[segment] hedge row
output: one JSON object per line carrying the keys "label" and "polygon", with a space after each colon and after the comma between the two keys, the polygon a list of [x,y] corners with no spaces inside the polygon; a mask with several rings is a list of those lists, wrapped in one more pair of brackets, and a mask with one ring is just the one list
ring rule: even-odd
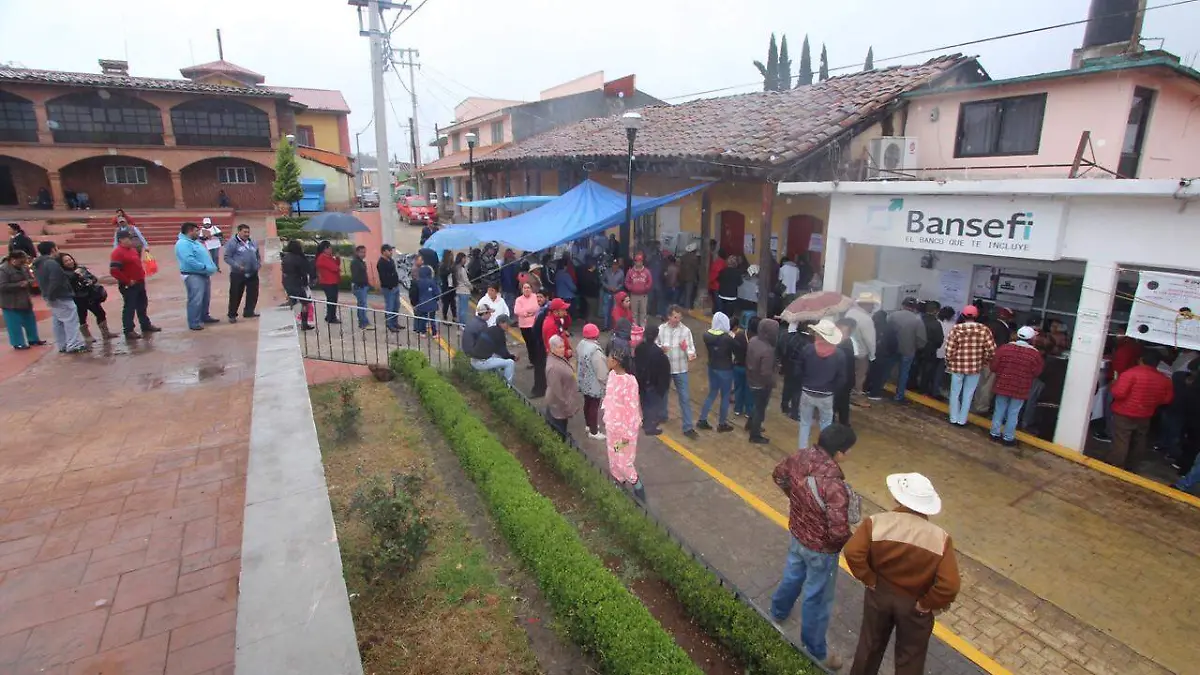
{"label": "hedge row", "polygon": [[390,358],[391,367],[412,382],[423,404],[448,441],[468,476],[474,481],[511,548],[533,574],[558,619],[575,642],[597,658],[605,672],[617,675],[696,674],[701,672],[650,613],[584,545],[575,529],[559,514],[551,502],[532,487],[520,462],[513,457],[472,411],[459,392],[418,351],[394,351]]}
{"label": "hedge row", "polygon": [[660,528],[644,515],[628,496],[550,429],[545,420],[494,374],[476,372],[465,358],[455,358],[454,370],[456,376],[485,395],[493,409],[495,418],[514,427],[521,437],[530,440],[576,491],[590,500],[612,531],[645,560],[648,567],[671,587],[689,615],[706,633],[721,642],[753,673],[789,675],[819,672],[808,659],[783,637],[773,625],[723,587],[712,573],[686,553]]}

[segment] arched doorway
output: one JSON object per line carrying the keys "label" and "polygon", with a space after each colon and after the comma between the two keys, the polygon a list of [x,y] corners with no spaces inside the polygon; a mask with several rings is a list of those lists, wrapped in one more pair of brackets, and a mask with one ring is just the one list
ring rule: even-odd
{"label": "arched doorway", "polygon": [[819,269],[822,259],[823,245],[820,251],[811,251],[812,239],[813,234],[822,235],[824,230],[824,222],[818,218],[808,215],[797,215],[789,218],[787,222],[787,256],[794,260],[799,256],[807,256],[810,263],[815,269]]}
{"label": "arched doorway", "polygon": [[745,216],[739,212],[727,210],[719,212],[718,216],[719,236],[719,248],[729,255],[744,255]]}
{"label": "arched doorway", "polygon": [[246,159],[229,157],[205,159],[186,166],[181,171],[182,197],[187,208],[215,208],[219,206],[219,193],[223,190],[229,199],[230,207],[245,210],[268,210],[273,207],[272,190],[275,173],[270,168]]}
{"label": "arched doorway", "polygon": [[43,188],[49,191],[50,185],[47,171],[38,165],[10,156],[0,156],[0,206],[19,207],[27,207],[36,201],[39,190]]}
{"label": "arched doorway", "polygon": [[174,207],[174,192],[169,170],[145,159],[120,155],[99,155],[76,161],[63,167],[60,171],[61,181],[64,192],[86,193],[93,209],[134,209],[157,208],[169,209]]}

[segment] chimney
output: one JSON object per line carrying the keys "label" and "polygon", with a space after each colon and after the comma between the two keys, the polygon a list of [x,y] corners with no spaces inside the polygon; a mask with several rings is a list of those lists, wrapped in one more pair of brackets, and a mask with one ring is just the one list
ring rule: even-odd
{"label": "chimney", "polygon": [[1147,0],[1091,0],[1083,42],[1080,48],[1073,50],[1071,68],[1077,69],[1094,59],[1138,54],[1142,51],[1140,40]]}
{"label": "chimney", "polygon": [[129,65],[127,61],[121,60],[100,59],[99,64],[101,68],[101,73],[105,75],[125,77],[129,77]]}

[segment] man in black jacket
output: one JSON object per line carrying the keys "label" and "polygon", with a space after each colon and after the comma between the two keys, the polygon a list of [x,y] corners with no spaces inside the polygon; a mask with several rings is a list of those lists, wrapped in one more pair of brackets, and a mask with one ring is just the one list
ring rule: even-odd
{"label": "man in black jacket", "polygon": [[30,260],[36,259],[37,255],[33,240],[26,234],[18,223],[13,222],[8,224],[10,231],[10,237],[8,249],[10,253],[18,250],[23,251]]}
{"label": "man in black jacket", "polygon": [[781,413],[794,420],[798,420],[798,411],[802,385],[800,359],[805,347],[812,342],[809,334],[803,330],[799,321],[788,322],[788,330],[779,340],[776,346],[776,357],[780,364],[783,376],[783,385],[781,393]]}
{"label": "man in black jacket", "polygon": [[516,362],[519,358],[510,352],[507,346],[507,332],[510,320],[508,314],[497,317],[494,325],[487,326],[484,321],[485,329],[475,338],[472,350],[468,353],[472,367],[478,371],[486,371],[499,370],[507,383],[512,384]]}
{"label": "man in black jacket", "polygon": [[388,330],[392,332],[398,332],[403,329],[399,325],[400,285],[400,279],[396,264],[393,259],[394,249],[391,245],[385,244],[381,246],[381,256],[377,262],[377,269],[380,285],[384,299],[385,309],[387,313],[386,324]]}
{"label": "man in black jacket", "polygon": [[658,325],[652,324],[645,328],[643,340],[634,350],[635,377],[638,382],[642,410],[643,432],[648,435],[656,436],[662,433],[660,425],[667,417],[667,395],[672,378],[670,361],[663,349],[656,345],[659,329]]}
{"label": "man in black jacket", "polygon": [[927,340],[925,346],[918,350],[914,366],[916,373],[916,391],[931,397],[937,397],[943,366],[942,360],[937,357],[937,352],[941,347],[945,338],[943,329],[937,315],[941,307],[937,301],[928,301],[923,304],[921,319],[925,328]]}
{"label": "man in black jacket", "polygon": [[359,328],[365,330],[374,330],[374,326],[369,323],[366,309],[370,287],[365,259],[366,255],[366,246],[357,246],[354,250],[354,254],[350,264],[351,290],[356,300],[358,308],[357,315]]}
{"label": "man in black jacket", "polygon": [[850,426],[850,400],[855,378],[855,372],[856,362],[853,341],[851,337],[857,327],[856,319],[843,317],[836,322],[836,327],[841,331],[843,338],[838,345],[839,354],[842,358],[844,371],[838,387],[834,394],[834,410],[835,422],[843,425]]}

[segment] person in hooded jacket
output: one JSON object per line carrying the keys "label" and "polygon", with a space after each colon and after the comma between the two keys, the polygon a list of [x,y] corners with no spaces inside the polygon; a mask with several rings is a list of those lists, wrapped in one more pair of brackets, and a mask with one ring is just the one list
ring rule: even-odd
{"label": "person in hooded jacket", "polygon": [[811,335],[805,330],[801,330],[800,320],[788,321],[787,331],[779,340],[776,346],[776,357],[781,366],[783,377],[780,405],[782,414],[794,420],[798,420],[802,381],[802,368],[800,361],[805,348],[812,343]]}
{"label": "person in hooded jacket", "polygon": [[589,438],[596,440],[605,440],[605,435],[600,432],[599,421],[601,402],[604,397],[606,384],[609,373],[608,360],[598,342],[599,330],[595,324],[589,323],[582,328],[582,338],[576,346],[577,360],[577,379],[580,391],[585,399],[583,404],[585,423],[588,430]]}
{"label": "person in hooded jacket", "polygon": [[620,291],[615,294],[610,320],[612,326],[617,326],[623,319],[633,324],[635,320],[632,308],[632,301],[628,293],[624,291]]}
{"label": "person in hooded jacket", "polygon": [[739,260],[737,256],[730,255],[724,267],[717,273],[716,304],[716,310],[722,311],[728,315],[736,310],[739,294],[739,290],[742,283],[742,273],[739,267]]}
{"label": "person in hooded jacket", "polygon": [[649,325],[645,330],[643,341],[634,348],[634,359],[635,373],[641,398],[643,432],[649,435],[656,436],[662,433],[660,425],[667,418],[667,396],[671,381],[671,366],[667,354],[655,344],[659,330],[657,325]]}
{"label": "person in hooded jacket", "polygon": [[438,300],[441,292],[437,282],[434,278],[433,269],[430,265],[421,265],[417,285],[418,303],[415,308],[418,318],[416,322],[416,331],[419,338],[427,333],[433,338],[438,337],[438,326],[435,318],[438,305]]}
{"label": "person in hooded jacket", "polygon": [[770,440],[762,434],[762,427],[770,396],[775,384],[775,348],[779,332],[779,322],[773,319],[762,319],[758,325],[757,333],[749,342],[747,349],[747,383],[754,401],[754,409],[747,426],[751,442],[757,444],[767,444]]}
{"label": "person in hooded jacket", "polygon": [[746,360],[749,336],[750,332],[749,325],[753,325],[756,330],[759,317],[755,316],[751,318],[746,329],[742,329],[739,320],[736,316],[730,319],[730,332],[733,339],[732,355],[733,399],[734,416],[750,416],[753,411],[753,403],[746,380]]}
{"label": "person in hooded jacket", "polygon": [[447,321],[451,319],[458,320],[455,287],[455,261],[449,250],[444,250],[441,259],[438,271],[441,290],[442,320]]}
{"label": "person in hooded jacket", "polygon": [[703,402],[696,428],[704,430],[712,430],[707,418],[715,401],[720,396],[718,432],[729,432],[734,430],[729,423],[729,407],[733,382],[733,354],[735,347],[734,337],[730,332],[730,320],[723,312],[717,312],[713,316],[710,330],[705,332],[702,337],[708,352],[709,393]]}

